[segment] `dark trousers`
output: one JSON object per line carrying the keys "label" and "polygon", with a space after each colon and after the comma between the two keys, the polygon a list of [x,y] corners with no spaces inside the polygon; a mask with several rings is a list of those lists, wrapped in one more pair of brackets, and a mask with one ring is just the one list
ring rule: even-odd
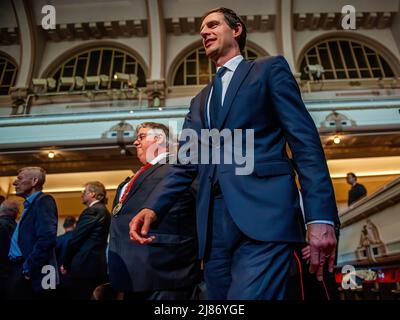
{"label": "dark trousers", "polygon": [[204,274],[207,288],[207,298],[213,300],[256,300],[281,300],[285,298],[288,274],[293,255],[293,247],[289,244],[257,241],[249,238],[241,232],[232,219],[228,211],[222,194],[216,193],[213,197],[213,201],[209,224],[207,249]]}
{"label": "dark trousers", "polygon": [[68,299],[77,300],[90,300],[96,287],[109,281],[108,280],[107,277],[99,277],[85,278],[75,277],[71,276],[69,280],[67,291]]}
{"label": "dark trousers", "polygon": [[38,296],[33,290],[32,285],[32,281],[26,279],[22,274],[22,265],[23,261],[18,262],[13,262],[10,270],[9,277],[7,281],[7,299],[14,300],[34,300],[38,298]]}

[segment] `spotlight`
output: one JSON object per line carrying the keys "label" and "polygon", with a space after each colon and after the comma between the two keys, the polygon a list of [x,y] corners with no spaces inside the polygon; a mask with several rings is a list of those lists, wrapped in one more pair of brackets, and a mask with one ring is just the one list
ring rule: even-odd
{"label": "spotlight", "polygon": [[79,76],[76,76],[75,79],[75,88],[78,89],[82,89],[84,84],[85,83],[83,78]]}
{"label": "spotlight", "polygon": [[122,82],[129,82],[129,74],[122,73],[118,72],[117,71],[114,75],[114,79],[117,80],[121,81]]}
{"label": "spotlight", "polygon": [[136,74],[129,74],[117,72],[114,75],[114,80],[117,80],[128,84],[129,87],[131,87],[135,88],[137,84],[138,78]]}
{"label": "spotlight", "polygon": [[104,75],[103,74],[99,76],[100,78],[100,82],[101,86],[106,87],[108,87],[108,84],[110,80],[109,77],[110,76]]}
{"label": "spotlight", "polygon": [[53,159],[55,157],[55,153],[53,151],[49,151],[51,152],[48,152],[48,158]]}
{"label": "spotlight", "polygon": [[34,92],[39,93],[46,92],[48,88],[49,89],[55,89],[56,85],[56,81],[52,78],[46,78],[48,79],[42,78],[35,78],[33,79],[32,80],[32,84]]}
{"label": "spotlight", "polygon": [[61,77],[59,80],[59,82],[60,86],[64,87],[68,87],[69,85],[69,89],[70,91],[74,89],[75,83],[75,78],[73,77]]}
{"label": "spotlight", "polygon": [[56,88],[57,84],[56,80],[53,78],[47,78],[47,85],[50,90],[54,90]]}
{"label": "spotlight", "polygon": [[315,78],[319,81],[322,77],[322,75],[325,71],[322,65],[317,64],[315,65],[308,65],[304,67],[304,72],[308,74],[313,78]]}
{"label": "spotlight", "polygon": [[85,78],[86,86],[94,86],[97,91],[99,89],[100,81],[101,81],[99,76],[86,76]]}

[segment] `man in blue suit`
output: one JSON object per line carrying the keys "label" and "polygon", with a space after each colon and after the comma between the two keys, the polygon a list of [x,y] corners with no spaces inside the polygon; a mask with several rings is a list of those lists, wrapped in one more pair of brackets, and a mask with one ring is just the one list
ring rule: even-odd
{"label": "man in blue suit", "polygon": [[[55,251],[57,232],[58,215],[56,203],[52,196],[42,192],[45,181],[46,172],[41,167],[26,167],[19,170],[17,178],[13,183],[16,191],[16,195],[24,198],[24,209],[12,236],[10,245],[9,256],[12,266],[12,271],[9,280],[10,297],[13,299],[31,299],[47,297],[52,295],[50,289],[55,289],[54,286],[58,280],[57,265]],[[43,266],[48,266],[44,270]]]}
{"label": "man in blue suit", "polygon": [[[199,178],[199,192],[197,198],[197,225],[199,241],[199,256],[204,259],[205,274],[209,299],[284,299],[288,270],[293,257],[294,244],[304,241],[302,230],[298,190],[295,181],[295,171],[299,176],[304,204],[307,229],[307,239],[311,250],[310,271],[322,279],[324,264],[329,263],[329,271],[333,271],[336,242],[334,225],[339,223],[334,194],[324,154],[316,128],[302,101],[298,86],[285,59],[281,56],[260,59],[252,62],[244,60],[240,52],[244,48],[246,39],[246,27],[240,18],[231,9],[219,8],[210,11],[203,16],[200,32],[206,53],[217,67],[217,74],[212,82],[193,99],[182,129],[193,129],[199,137],[204,129],[229,130],[242,129],[255,139],[249,142],[247,135],[239,138],[235,145],[243,146],[250,142],[254,148],[250,156],[254,161],[254,170],[244,176],[237,173],[241,165],[236,161],[217,164],[201,163],[178,164],[171,167],[163,182],[159,184],[141,210],[130,223],[130,236],[133,241],[143,244],[151,243],[156,238],[148,233],[150,224],[164,218],[168,209],[195,178]],[[219,142],[208,147],[206,139],[199,139],[200,152],[216,150],[225,154],[227,146]],[[287,142],[294,156],[292,166],[286,151]]]}

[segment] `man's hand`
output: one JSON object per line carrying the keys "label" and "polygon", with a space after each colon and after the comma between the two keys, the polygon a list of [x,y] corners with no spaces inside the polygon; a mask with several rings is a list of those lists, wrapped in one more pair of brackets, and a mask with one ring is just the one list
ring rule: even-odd
{"label": "man's hand", "polygon": [[306,239],[309,244],[310,273],[315,273],[316,271],[316,276],[319,281],[323,281],[323,269],[326,262],[328,262],[328,267],[329,272],[333,272],[335,257],[337,240],[335,234],[334,227],[328,224],[307,224],[307,232]]}
{"label": "man's hand", "polygon": [[67,270],[65,269],[63,265],[60,266],[60,271],[63,276],[64,274],[64,276],[68,274]]}
{"label": "man's hand", "polygon": [[139,244],[147,244],[152,242],[155,238],[155,236],[147,236],[151,223],[155,221],[157,217],[155,212],[153,210],[145,208],[140,211],[131,221],[129,224],[130,231],[129,234],[131,240]]}

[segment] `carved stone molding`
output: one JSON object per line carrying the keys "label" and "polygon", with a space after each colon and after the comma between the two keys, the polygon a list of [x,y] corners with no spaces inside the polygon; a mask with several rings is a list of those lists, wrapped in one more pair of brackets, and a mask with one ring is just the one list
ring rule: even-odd
{"label": "carved stone molding", "polygon": [[161,79],[162,80],[148,80],[147,83],[146,91],[148,99],[148,103],[149,107],[161,107],[165,106],[166,90],[166,84],[165,80]]}
{"label": "carved stone molding", "polygon": [[22,114],[26,114],[27,100],[28,94],[30,93],[30,89],[27,87],[12,87],[10,90],[10,94],[12,101],[12,115]]}

